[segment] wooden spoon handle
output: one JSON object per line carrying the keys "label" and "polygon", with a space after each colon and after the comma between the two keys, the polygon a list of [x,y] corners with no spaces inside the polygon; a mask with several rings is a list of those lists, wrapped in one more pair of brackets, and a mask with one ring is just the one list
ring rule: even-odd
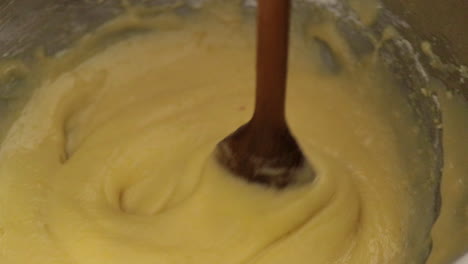
{"label": "wooden spoon handle", "polygon": [[256,82],[256,97],[255,112],[251,122],[272,128],[286,128],[285,113],[285,97],[288,55],[289,22],[290,6],[290,0],[258,0],[257,33],[257,60],[256,71],[257,75]]}

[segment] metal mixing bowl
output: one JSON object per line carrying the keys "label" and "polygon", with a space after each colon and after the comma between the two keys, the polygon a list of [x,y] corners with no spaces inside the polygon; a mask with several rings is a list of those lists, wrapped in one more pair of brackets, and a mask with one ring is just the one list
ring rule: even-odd
{"label": "metal mixing bowl", "polygon": [[[468,62],[467,36],[460,25],[466,23],[468,6],[463,0],[439,1],[428,1],[435,3],[443,3],[456,9],[460,4],[462,9],[452,15],[453,23],[446,27],[442,25],[449,17],[441,17],[440,23],[432,18],[427,24],[432,9],[427,8],[427,0],[402,1],[396,0],[385,0],[376,22],[366,26],[360,23],[354,11],[346,1],[318,1],[296,0],[296,12],[326,12],[337,17],[336,22],[341,33],[347,41],[352,52],[358,56],[372,51],[375,47],[369,37],[380,38],[387,25],[393,25],[403,36],[385,42],[379,50],[379,55],[394,75],[407,96],[407,100],[417,117],[426,144],[428,163],[426,178],[411,180],[415,190],[419,194],[417,203],[422,204],[413,212],[415,221],[425,232],[410,235],[408,243],[413,245],[418,252],[418,261],[410,263],[424,263],[430,252],[430,230],[439,213],[440,205],[439,187],[443,163],[441,139],[442,130],[432,121],[442,118],[435,96],[424,94],[421,90],[428,82],[428,73],[437,77],[451,89],[465,92],[468,99],[468,90],[457,72],[442,72],[430,67],[430,60],[421,55],[420,40],[429,40],[434,44],[434,48],[448,64],[459,65]],[[0,57],[3,61],[20,60],[33,65],[39,46],[46,55],[52,56],[69,47],[82,36],[123,12],[124,8],[121,1],[109,0],[1,0],[0,5]],[[11,120],[4,116],[13,108],[20,108],[29,91],[21,91],[23,75],[13,71],[0,80],[0,116],[2,116],[6,127]],[[180,0],[181,5],[177,7],[182,12],[196,11],[201,1],[187,0]],[[174,0],[143,0],[130,2],[149,6],[172,4]],[[419,188],[418,183],[431,181],[430,188]],[[254,1],[246,1],[241,4],[251,8]]]}

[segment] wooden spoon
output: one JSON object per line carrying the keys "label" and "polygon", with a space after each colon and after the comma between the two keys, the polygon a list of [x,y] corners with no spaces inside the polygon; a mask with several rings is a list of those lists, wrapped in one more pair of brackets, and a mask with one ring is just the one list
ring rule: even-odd
{"label": "wooden spoon", "polygon": [[[294,138],[290,132],[285,119],[285,99],[288,55],[289,17],[290,9],[290,0],[258,0],[257,37],[256,97],[254,114],[250,121],[238,129],[218,144],[216,152],[216,156],[220,163],[237,175],[250,181],[279,188],[301,181],[313,179],[314,175]],[[305,180],[304,173],[298,173],[304,169],[309,169]]]}

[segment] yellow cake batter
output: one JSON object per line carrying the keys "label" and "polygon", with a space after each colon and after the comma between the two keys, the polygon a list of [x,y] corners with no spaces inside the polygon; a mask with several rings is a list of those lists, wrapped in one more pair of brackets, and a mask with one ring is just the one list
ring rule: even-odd
{"label": "yellow cake batter", "polygon": [[[11,264],[102,264],[106,263],[171,264],[281,264],[285,263],[415,264],[427,257],[430,241],[424,234],[427,223],[416,219],[417,205],[410,179],[424,173],[424,157],[411,157],[411,150],[423,145],[406,106],[378,64],[350,64],[349,58],[341,58],[346,69],[337,76],[322,70],[318,58],[306,38],[294,33],[291,46],[287,115],[292,130],[317,172],[315,182],[279,191],[244,182],[221,168],[212,157],[216,143],[249,119],[253,107],[255,37],[252,23],[241,19],[241,14],[224,7],[219,7],[187,20],[175,15],[162,15],[149,22],[130,16],[115,22],[112,27],[135,23],[157,25],[165,30],[134,36],[111,46],[62,73],[72,61],[67,56],[47,64],[47,75],[7,134],[0,148],[0,263]],[[403,139],[397,126],[413,127]],[[105,35],[110,26],[99,33]]]}

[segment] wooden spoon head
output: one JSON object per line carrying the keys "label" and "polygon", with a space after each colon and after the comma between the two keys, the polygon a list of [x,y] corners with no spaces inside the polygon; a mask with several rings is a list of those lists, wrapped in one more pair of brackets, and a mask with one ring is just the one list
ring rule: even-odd
{"label": "wooden spoon head", "polygon": [[274,131],[258,129],[248,123],[238,129],[219,143],[216,150],[215,155],[219,162],[236,175],[252,182],[281,189],[289,185],[301,183],[313,180],[315,175],[295,140],[287,128]]}

